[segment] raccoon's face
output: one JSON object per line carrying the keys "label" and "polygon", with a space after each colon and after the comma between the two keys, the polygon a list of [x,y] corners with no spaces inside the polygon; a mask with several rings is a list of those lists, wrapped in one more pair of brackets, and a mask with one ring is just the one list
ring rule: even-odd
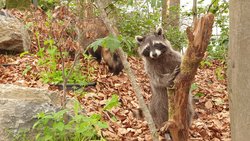
{"label": "raccoon's face", "polygon": [[164,29],[160,28],[152,35],[144,36],[136,36],[136,39],[139,45],[138,51],[140,55],[144,56],[144,57],[152,59],[156,59],[158,58],[167,51],[168,51],[169,47],[169,43],[166,42],[163,34],[163,30]]}

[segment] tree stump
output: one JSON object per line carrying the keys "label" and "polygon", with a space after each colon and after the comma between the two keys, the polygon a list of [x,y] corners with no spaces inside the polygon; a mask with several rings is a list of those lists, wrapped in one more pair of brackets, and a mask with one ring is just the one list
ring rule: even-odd
{"label": "tree stump", "polygon": [[174,90],[173,107],[169,108],[173,110],[173,115],[172,117],[161,130],[161,132],[165,132],[165,131],[169,130],[173,141],[188,141],[188,131],[189,127],[188,122],[188,101],[190,89],[192,83],[196,73],[199,65],[203,57],[209,42],[212,32],[212,27],[214,22],[214,18],[213,14],[205,14],[201,19],[197,19],[194,24],[194,28],[192,30],[189,26],[186,31],[188,36],[189,44],[182,61],[180,68],[180,72],[176,78],[174,82]]}

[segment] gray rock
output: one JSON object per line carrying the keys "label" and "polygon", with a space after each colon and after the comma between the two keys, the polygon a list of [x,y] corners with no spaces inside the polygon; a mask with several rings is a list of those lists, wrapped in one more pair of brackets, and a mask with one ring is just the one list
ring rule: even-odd
{"label": "gray rock", "polygon": [[0,141],[4,141],[8,140],[8,137],[9,133],[16,133],[21,129],[28,129],[32,127],[35,121],[35,115],[40,112],[47,112],[56,111],[59,109],[60,105],[60,99],[58,94],[54,92],[50,92],[46,90],[34,88],[23,87],[14,85],[6,84],[0,84]]}
{"label": "gray rock", "polygon": [[17,52],[21,52],[29,50],[31,42],[30,37],[27,30],[26,30],[24,25],[16,18],[15,17],[10,15],[5,12],[1,11],[0,16],[0,50],[10,51]]}

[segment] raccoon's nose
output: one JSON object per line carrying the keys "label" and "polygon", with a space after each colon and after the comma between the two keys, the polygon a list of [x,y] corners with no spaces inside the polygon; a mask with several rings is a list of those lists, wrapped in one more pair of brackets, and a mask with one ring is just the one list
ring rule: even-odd
{"label": "raccoon's nose", "polygon": [[150,52],[150,56],[151,58],[155,58],[159,55],[155,52]]}
{"label": "raccoon's nose", "polygon": [[153,57],[157,57],[159,55],[157,53],[153,53],[152,55]]}

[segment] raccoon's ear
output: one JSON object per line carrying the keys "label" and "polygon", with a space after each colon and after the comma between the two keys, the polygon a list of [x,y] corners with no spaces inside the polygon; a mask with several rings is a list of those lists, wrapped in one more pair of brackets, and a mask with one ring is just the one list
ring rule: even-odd
{"label": "raccoon's ear", "polygon": [[139,44],[144,41],[145,37],[141,36],[135,36],[135,38],[138,44],[139,42]]}
{"label": "raccoon's ear", "polygon": [[156,30],[156,35],[160,36],[163,35],[163,28],[162,27],[158,27]]}

